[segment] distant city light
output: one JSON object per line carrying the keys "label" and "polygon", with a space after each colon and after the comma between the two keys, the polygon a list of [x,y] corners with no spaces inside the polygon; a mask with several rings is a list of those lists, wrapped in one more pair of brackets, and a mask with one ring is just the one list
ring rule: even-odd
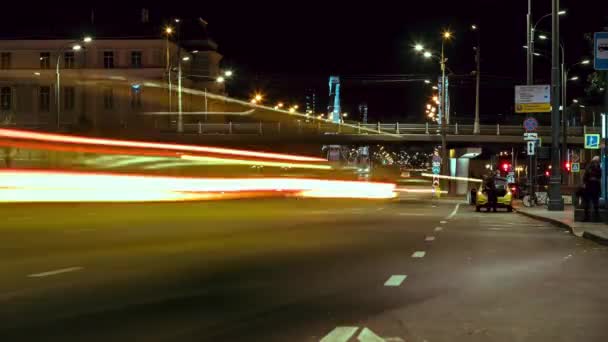
{"label": "distant city light", "polygon": [[472,26],[471,24],[471,29],[473,30],[477,30],[478,26],[477,28],[477,25],[473,24]]}

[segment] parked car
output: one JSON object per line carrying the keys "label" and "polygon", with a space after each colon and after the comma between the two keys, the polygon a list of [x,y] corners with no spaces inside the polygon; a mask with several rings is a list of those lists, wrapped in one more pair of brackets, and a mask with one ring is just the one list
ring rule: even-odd
{"label": "parked car", "polygon": [[[496,178],[495,182],[497,201],[496,208],[506,208],[508,212],[512,212],[513,210],[512,204],[513,194],[505,179],[501,178]],[[481,208],[486,208],[486,211],[490,211],[489,203],[487,194],[485,190],[482,189],[477,191],[476,198],[476,211],[481,211]]]}

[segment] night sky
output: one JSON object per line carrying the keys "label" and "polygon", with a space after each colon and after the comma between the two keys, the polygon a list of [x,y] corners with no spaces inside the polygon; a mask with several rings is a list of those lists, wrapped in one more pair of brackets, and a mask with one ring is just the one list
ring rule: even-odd
{"label": "night sky", "polygon": [[[422,121],[423,107],[431,93],[430,87],[420,83],[381,82],[372,84],[360,82],[368,77],[383,75],[416,75],[436,79],[439,73],[439,66],[425,60],[413,53],[412,46],[417,41],[435,49],[439,48],[441,31],[446,27],[454,32],[456,39],[447,47],[448,65],[458,76],[452,83],[452,108],[456,117],[472,117],[474,103],[473,96],[474,45],[476,36],[468,29],[471,23],[481,26],[482,68],[482,90],[481,112],[488,120],[513,118],[513,85],[523,83],[525,76],[525,19],[527,0],[487,1],[375,1],[371,2],[307,1],[280,2],[262,1],[241,3],[225,1],[203,2],[169,2],[165,5],[145,5],[150,11],[151,20],[161,23],[168,17],[194,18],[201,17],[208,21],[210,36],[219,43],[225,66],[235,70],[237,79],[227,88],[232,96],[245,97],[257,90],[264,92],[271,101],[298,102],[302,107],[306,88],[315,88],[319,97],[316,111],[324,111],[327,99],[327,80],[330,75],[340,75],[343,79],[343,106],[351,113],[359,102],[368,101],[371,120]],[[95,9],[97,22],[109,22],[128,31],[139,18],[140,5],[91,1],[78,4],[64,4],[59,8],[48,5],[16,8],[11,12],[5,10],[0,21],[0,35],[4,38],[24,37],[33,34],[51,37],[76,32],[89,20],[91,9]],[[567,65],[589,56],[591,52],[583,34],[601,30],[608,25],[608,2],[563,0],[561,7],[568,10],[567,16],[562,18],[562,37],[566,45]],[[536,57],[537,83],[548,82],[550,67],[548,58]],[[535,0],[534,20],[550,11],[551,0]],[[569,87],[569,94],[582,95],[584,82]],[[550,17],[538,26],[541,31],[550,32]],[[539,49],[551,49],[547,40],[536,44]],[[581,69],[581,80],[590,71]]]}

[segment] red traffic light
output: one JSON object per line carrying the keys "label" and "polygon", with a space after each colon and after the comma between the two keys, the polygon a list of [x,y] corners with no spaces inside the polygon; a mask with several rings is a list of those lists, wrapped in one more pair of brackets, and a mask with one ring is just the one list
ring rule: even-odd
{"label": "red traffic light", "polygon": [[571,163],[567,162],[564,165],[565,170],[568,172],[572,171],[571,170]]}
{"label": "red traffic light", "polygon": [[508,172],[511,168],[511,164],[506,162],[501,164],[501,168],[504,172]]}

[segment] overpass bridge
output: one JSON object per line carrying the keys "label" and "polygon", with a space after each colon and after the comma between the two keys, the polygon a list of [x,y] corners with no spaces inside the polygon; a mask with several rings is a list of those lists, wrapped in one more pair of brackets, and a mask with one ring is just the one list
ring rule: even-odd
{"label": "overpass bridge", "polygon": [[[441,126],[434,124],[404,124],[400,123],[350,124],[337,124],[316,120],[312,122],[300,122],[296,124],[292,122],[227,123],[207,123],[185,124],[183,133],[178,133],[173,129],[160,132],[158,139],[195,143],[249,143],[253,144],[262,143],[312,143],[335,144],[396,143],[410,142],[433,143],[441,142]],[[454,124],[447,126],[446,135],[449,144],[461,146],[487,144],[523,144],[524,127],[508,125],[481,125],[479,134],[473,134],[473,125],[462,125]],[[591,133],[599,133],[599,127],[576,126],[568,128],[568,144],[573,146],[584,145],[584,134]],[[537,130],[544,144],[551,143],[551,127],[542,127]]]}

